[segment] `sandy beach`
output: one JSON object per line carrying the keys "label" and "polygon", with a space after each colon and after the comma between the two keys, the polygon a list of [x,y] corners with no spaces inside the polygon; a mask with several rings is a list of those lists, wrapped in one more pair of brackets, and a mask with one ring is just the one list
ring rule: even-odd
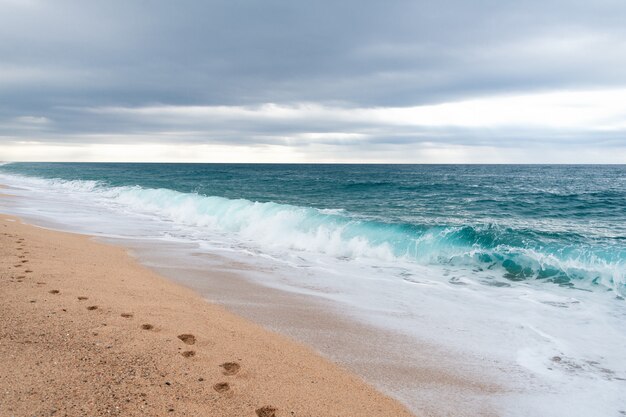
{"label": "sandy beach", "polygon": [[137,263],[120,248],[98,243],[85,236],[53,231],[23,224],[15,217],[2,215],[0,237],[1,247],[0,286],[0,416],[150,415],[221,416],[412,416],[400,403],[379,393],[353,375],[319,356],[308,348],[263,328],[207,302],[194,292],[164,279]]}
{"label": "sandy beach", "polygon": [[400,1],[88,1],[0,0],[0,417],[190,416],[277,417],[626,417],[626,70],[626,1]]}

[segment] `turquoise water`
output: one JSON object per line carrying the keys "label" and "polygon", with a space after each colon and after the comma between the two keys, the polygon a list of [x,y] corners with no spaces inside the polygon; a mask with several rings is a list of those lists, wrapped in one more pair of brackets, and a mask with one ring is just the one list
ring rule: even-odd
{"label": "turquoise water", "polygon": [[14,163],[0,166],[0,174],[41,179],[69,191],[73,189],[103,195],[128,209],[155,213],[167,220],[194,227],[201,227],[240,234],[249,241],[306,252],[320,252],[342,259],[399,259],[424,265],[454,266],[478,273],[484,270],[501,277],[504,282],[537,280],[580,289],[604,291],[620,296],[626,292],[626,166],[396,165],[266,165],[244,164],[93,164],[71,163]]}

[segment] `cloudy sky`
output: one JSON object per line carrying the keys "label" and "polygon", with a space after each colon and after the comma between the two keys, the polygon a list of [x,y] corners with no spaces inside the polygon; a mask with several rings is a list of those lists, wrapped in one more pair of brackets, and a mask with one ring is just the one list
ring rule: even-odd
{"label": "cloudy sky", "polygon": [[259,162],[433,162],[542,163],[547,162],[626,163],[626,0],[394,0],[380,1],[358,0],[311,1],[283,0],[185,0],[181,1],[141,0],[0,0],[0,160],[53,160]]}

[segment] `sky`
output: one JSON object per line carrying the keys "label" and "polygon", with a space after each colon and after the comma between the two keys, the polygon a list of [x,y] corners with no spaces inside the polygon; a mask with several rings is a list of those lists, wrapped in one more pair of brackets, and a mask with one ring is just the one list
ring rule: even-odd
{"label": "sky", "polygon": [[116,0],[98,1],[0,0],[0,160],[68,161],[472,163],[626,163],[626,1],[622,0],[410,0],[317,0],[223,0]]}

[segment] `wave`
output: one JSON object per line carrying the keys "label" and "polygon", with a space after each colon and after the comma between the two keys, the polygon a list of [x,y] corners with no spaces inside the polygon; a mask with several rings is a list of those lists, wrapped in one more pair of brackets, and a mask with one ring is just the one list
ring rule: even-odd
{"label": "wave", "polygon": [[530,229],[515,229],[496,224],[446,225],[395,223],[360,218],[340,209],[327,210],[269,202],[258,202],[183,192],[162,188],[143,188],[139,186],[114,187],[98,181],[68,180],[19,177],[34,187],[91,197],[102,203],[133,212],[150,215],[199,231],[228,233],[241,241],[269,250],[276,249],[320,253],[344,260],[365,259],[388,262],[398,261],[455,268],[467,268],[476,273],[496,274],[511,281],[540,280],[566,286],[602,287],[623,294],[626,287],[626,248],[607,245],[590,245],[582,236],[540,232]]}

